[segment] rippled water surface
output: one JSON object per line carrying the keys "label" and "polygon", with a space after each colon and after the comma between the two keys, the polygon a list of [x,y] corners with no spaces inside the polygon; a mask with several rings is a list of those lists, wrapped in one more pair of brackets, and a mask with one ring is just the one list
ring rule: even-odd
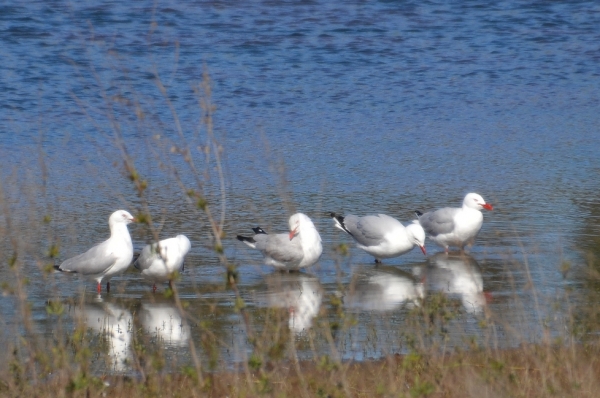
{"label": "rippled water surface", "polygon": [[[0,172],[4,214],[1,226],[4,264],[19,250],[21,271],[31,281],[26,287],[38,333],[52,337],[55,318],[46,311],[49,298],[69,303],[64,329],[71,330],[77,318],[100,331],[112,330],[114,369],[118,371],[129,354],[132,330],[145,330],[150,343],[160,343],[177,364],[190,362],[189,339],[198,342],[205,326],[222,335],[221,351],[225,364],[242,361],[248,349],[244,328],[214,251],[207,222],[188,202],[185,192],[200,179],[217,214],[222,201],[214,159],[205,167],[206,127],[202,120],[203,72],[211,75],[214,132],[222,148],[226,200],[224,251],[230,261],[238,266],[239,289],[261,331],[274,308],[300,340],[314,326],[345,312],[357,321],[331,342],[325,336],[316,344],[335,344],[343,358],[368,358],[407,349],[401,344],[408,314],[428,294],[444,291],[462,314],[447,326],[451,345],[460,345],[469,337],[485,340],[489,332],[480,326],[487,308],[496,318],[495,340],[506,346],[541,338],[544,325],[554,334],[564,329],[565,296],[574,308],[588,306],[584,268],[600,237],[600,128],[600,4],[580,1],[421,2],[172,2],[33,2],[0,5]],[[124,168],[123,153],[130,155],[138,172],[149,183],[145,194],[162,238],[184,232],[193,243],[178,290],[191,318],[182,317],[171,299],[150,293],[151,287],[132,271],[113,279],[113,292],[97,300],[93,284],[65,274],[44,276],[44,261],[59,262],[107,238],[107,217],[118,207],[135,212],[143,206]],[[417,250],[374,268],[371,258],[335,229],[326,212],[365,214],[383,212],[408,223],[416,210],[459,205],[467,192],[477,192],[494,205],[469,256],[443,256],[430,241],[426,258]],[[284,231],[294,209],[310,215],[321,234],[325,250],[318,264],[301,274],[281,275],[261,264],[261,257],[233,238],[259,225],[270,231]],[[21,332],[15,296],[7,295],[0,303],[5,340]],[[137,251],[152,238],[143,226],[130,226]],[[198,170],[192,173],[174,147],[190,146]],[[54,241],[60,249],[56,261],[44,257]],[[11,281],[15,272],[5,267],[0,273],[4,281]],[[343,242],[351,244],[348,257],[335,250]],[[172,175],[171,167],[179,169],[180,185]]]}

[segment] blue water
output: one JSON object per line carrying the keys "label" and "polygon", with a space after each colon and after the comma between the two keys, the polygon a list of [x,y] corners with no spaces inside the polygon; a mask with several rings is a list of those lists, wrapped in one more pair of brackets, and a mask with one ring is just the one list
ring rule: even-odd
{"label": "blue water", "polygon": [[[27,247],[40,247],[23,265],[32,276],[31,294],[37,318],[44,320],[44,301],[60,287],[61,296],[74,297],[82,286],[69,277],[42,278],[38,261],[51,242],[60,242],[59,261],[105,239],[107,216],[118,207],[137,212],[142,203],[124,172],[122,154],[116,142],[119,137],[149,187],[146,193],[155,220],[160,220],[162,237],[184,232],[192,239],[191,265],[181,284],[192,293],[199,284],[222,284],[222,270],[211,248],[206,221],[187,204],[183,191],[163,165],[174,163],[186,188],[193,187],[195,175],[169,148],[190,145],[214,209],[220,205],[218,177],[211,162],[207,169],[199,147],[207,144],[199,98],[206,98],[200,88],[205,71],[211,77],[214,133],[222,149],[226,191],[225,251],[240,268],[240,285],[252,287],[271,271],[233,237],[259,224],[270,230],[285,230],[290,212],[297,210],[310,214],[322,235],[325,249],[319,265],[311,271],[329,293],[337,288],[333,246],[349,240],[334,229],[325,211],[361,214],[383,212],[409,222],[415,210],[459,205],[465,192],[477,192],[494,205],[471,253],[481,267],[484,286],[498,297],[510,296],[516,288],[507,282],[516,277],[517,295],[527,302],[525,260],[540,291],[555,299],[565,285],[583,287],[584,248],[600,235],[598,212],[591,211],[599,205],[600,91],[600,4],[593,2],[466,1],[459,4],[432,1],[374,2],[166,2],[30,2],[0,5],[0,177],[14,228],[1,239],[13,234]],[[140,297],[147,287],[133,272],[120,277],[124,298]],[[427,267],[427,261],[416,251],[388,262],[410,273],[411,267]],[[131,228],[137,249],[151,238],[142,227]],[[368,264],[373,259],[352,247],[350,263]],[[574,271],[565,279],[558,269],[564,260],[572,262]],[[511,306],[498,299],[490,305],[501,313]],[[345,268],[344,284],[350,282],[351,268]],[[49,225],[41,222],[45,215],[52,217]],[[440,249],[428,242],[431,254]],[[535,309],[525,304],[525,314]]]}

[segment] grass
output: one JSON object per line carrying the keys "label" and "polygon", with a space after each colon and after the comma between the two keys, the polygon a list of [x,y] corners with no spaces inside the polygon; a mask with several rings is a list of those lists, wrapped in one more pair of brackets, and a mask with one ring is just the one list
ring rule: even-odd
{"label": "grass", "polygon": [[[476,318],[482,339],[471,339],[465,332],[463,341],[450,343],[449,330],[468,318],[458,301],[442,294],[429,295],[396,312],[403,322],[391,339],[396,348],[377,358],[358,361],[342,360],[343,344],[353,344],[348,336],[362,326],[375,348],[387,344],[376,321],[369,323],[344,307],[342,297],[354,288],[339,281],[338,293],[313,298],[322,301],[309,330],[298,334],[289,329],[289,306],[248,306],[249,294],[239,282],[238,262],[228,256],[226,204],[229,192],[223,165],[224,149],[214,131],[210,79],[207,73],[196,88],[199,101],[201,131],[193,136],[204,139],[200,146],[185,134],[166,88],[157,76],[157,86],[172,114],[174,129],[168,137],[152,140],[156,160],[177,185],[182,203],[208,232],[204,249],[220,264],[224,280],[209,292],[227,295],[229,302],[224,308],[221,299],[202,299],[202,311],[193,308],[177,288],[165,291],[164,297],[151,297],[148,302],[168,303],[181,317],[180,325],[193,327],[192,337],[186,341],[186,359],[176,358],[161,344],[161,337],[139,327],[140,302],[110,299],[100,306],[116,305],[110,327],[94,330],[85,317],[75,311],[87,305],[85,293],[69,301],[50,296],[45,304],[51,332],[42,334],[31,310],[40,300],[30,296],[28,264],[36,264],[46,283],[55,284],[51,266],[61,255],[61,239],[54,231],[51,201],[44,202],[47,171],[41,154],[41,189],[23,189],[32,202],[25,215],[11,211],[20,192],[9,191],[19,182],[8,179],[0,182],[2,256],[3,300],[11,300],[15,311],[14,319],[4,319],[7,346],[3,348],[0,369],[0,396],[107,397],[197,396],[228,397],[496,397],[597,396],[600,389],[600,314],[598,310],[600,278],[594,253],[588,257],[587,274],[590,285],[584,305],[561,304],[558,310],[566,314],[565,329],[553,334],[545,324],[548,311],[542,312],[528,266],[523,266],[527,290],[532,293],[541,334],[534,339],[514,333],[512,346],[501,346],[495,334],[499,325],[511,334],[511,323],[488,308]],[[113,100],[105,95],[107,130],[120,157],[115,161],[135,199],[129,200],[142,224],[140,232],[148,242],[159,240],[164,223],[152,197],[153,182],[139,168],[121,133],[121,122],[113,111]],[[328,249],[335,259],[339,274],[352,263],[347,246],[341,245]],[[219,320],[228,317],[239,319],[243,343],[233,341]],[[139,123],[147,123],[138,101],[131,101],[122,113],[137,115]],[[280,195],[293,208],[281,163],[273,167],[281,172]],[[126,372],[115,369],[115,354],[127,349]],[[38,231],[30,242],[13,231]],[[224,351],[235,351],[239,360],[231,362],[223,358]],[[115,339],[127,335],[124,347],[118,348]],[[208,296],[206,287],[194,289],[199,296]],[[519,286],[514,284],[514,299],[519,300]],[[568,273],[571,267],[561,264],[561,272]]]}

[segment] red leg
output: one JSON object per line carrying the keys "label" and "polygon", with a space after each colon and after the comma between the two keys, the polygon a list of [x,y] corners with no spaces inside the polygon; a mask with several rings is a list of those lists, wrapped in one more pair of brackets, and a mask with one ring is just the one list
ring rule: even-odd
{"label": "red leg", "polygon": [[102,283],[98,282],[97,287],[97,293],[100,294],[101,292],[101,284]]}
{"label": "red leg", "polygon": [[155,293],[157,289],[156,285],[155,284],[154,282],[153,287],[153,293]]}

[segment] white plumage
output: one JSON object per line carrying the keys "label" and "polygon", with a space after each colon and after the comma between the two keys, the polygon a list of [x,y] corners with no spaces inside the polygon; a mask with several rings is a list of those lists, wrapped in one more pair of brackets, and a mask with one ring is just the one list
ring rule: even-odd
{"label": "white plumage", "polygon": [[309,217],[302,213],[296,213],[289,218],[289,226],[290,232],[287,234],[268,234],[259,227],[253,229],[256,234],[252,237],[245,237],[238,234],[237,239],[243,242],[252,248],[260,250],[264,256],[265,264],[284,269],[289,269],[293,270],[313,265],[319,258],[322,253],[322,245],[320,236],[313,223]]}
{"label": "white plumage", "polygon": [[141,271],[141,275],[146,279],[154,282],[153,290],[156,290],[155,282],[163,282],[168,281],[171,283],[174,272],[182,271],[184,264],[184,259],[191,247],[189,239],[184,235],[177,235],[176,237],[159,241],[159,242],[148,245],[144,247],[140,255],[134,264],[135,267]]}
{"label": "white plumage", "polygon": [[467,244],[472,245],[475,237],[481,228],[483,220],[482,209],[493,210],[492,205],[487,203],[479,194],[473,193],[469,193],[464,197],[462,208],[451,208],[447,207],[423,214],[417,213],[419,217],[419,222],[427,234],[428,237],[448,252],[449,246],[454,246],[459,247],[462,251]]}
{"label": "white plumage", "polygon": [[[97,292],[101,293],[101,283],[103,279],[109,280],[113,276],[123,272],[130,266],[133,256],[133,248],[131,238],[127,226],[130,223],[135,221],[134,217],[126,211],[122,210],[117,210],[109,218],[109,224],[111,235],[109,239],[93,247],[84,253],[66,260],[56,268],[64,272],[78,273],[97,281]],[[110,291],[110,282],[107,282],[107,291]]]}

